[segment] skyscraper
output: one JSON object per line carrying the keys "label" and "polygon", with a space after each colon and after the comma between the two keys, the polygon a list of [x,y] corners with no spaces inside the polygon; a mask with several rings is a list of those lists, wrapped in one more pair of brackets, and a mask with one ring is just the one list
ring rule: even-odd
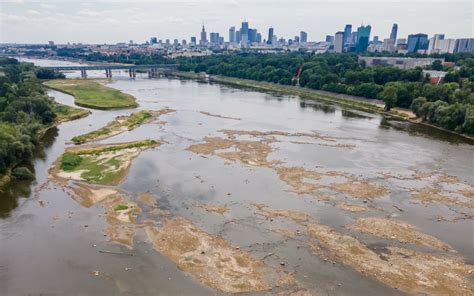
{"label": "skyscraper", "polygon": [[417,34],[412,34],[408,36],[407,45],[407,51],[412,53],[417,52],[419,51],[417,50],[427,50],[428,48],[428,39],[426,34],[419,33]]}
{"label": "skyscraper", "polygon": [[249,27],[248,22],[242,22],[240,31],[241,37],[241,43],[244,47],[245,46],[248,44],[249,36]]}
{"label": "skyscraper", "polygon": [[235,34],[236,36],[235,32],[235,28],[233,25],[231,28],[230,26],[229,33],[229,41],[230,43],[234,43],[236,42],[235,37],[236,37]]}
{"label": "skyscraper", "polygon": [[205,45],[207,44],[207,33],[206,33],[204,25],[202,27],[201,35],[200,33],[201,38],[200,41],[200,45],[204,46]]}
{"label": "skyscraper", "polygon": [[345,25],[344,34],[344,43],[351,43],[351,38],[352,26],[351,24],[347,24]]}
{"label": "skyscraper", "polygon": [[300,34],[300,42],[302,43],[306,43],[307,41],[307,33],[303,31],[301,31]]}
{"label": "skyscraper", "polygon": [[272,44],[273,40],[274,32],[274,30],[271,26],[268,31],[268,35],[267,44]]}
{"label": "skyscraper", "polygon": [[334,51],[337,53],[341,53],[343,52],[344,40],[344,32],[338,31],[340,32],[336,32],[334,40]]}
{"label": "skyscraper", "polygon": [[257,42],[256,41],[257,30],[255,29],[250,29],[249,27],[248,32],[248,41],[251,43]]}
{"label": "skyscraper", "polygon": [[371,29],[370,25],[365,26],[361,25],[363,26],[358,27],[357,34],[356,52],[365,52],[367,49],[369,41]]}
{"label": "skyscraper", "polygon": [[211,32],[210,35],[210,44],[213,45],[217,45],[219,42],[219,33]]}
{"label": "skyscraper", "polygon": [[454,52],[456,53],[463,52],[467,52],[474,53],[474,38],[461,38],[463,39],[458,39],[456,40]]}
{"label": "skyscraper", "polygon": [[398,25],[397,24],[393,24],[390,36],[390,39],[394,41],[394,42],[396,41],[398,29]]}
{"label": "skyscraper", "polygon": [[334,36],[328,35],[326,35],[326,37],[325,41],[328,43],[333,43],[334,41]]}

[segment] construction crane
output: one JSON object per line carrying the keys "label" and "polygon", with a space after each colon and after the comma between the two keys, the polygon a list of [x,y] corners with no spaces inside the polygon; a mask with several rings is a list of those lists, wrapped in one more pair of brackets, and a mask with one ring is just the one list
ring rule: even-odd
{"label": "construction crane", "polygon": [[295,81],[296,81],[296,85],[300,86],[299,85],[299,80],[304,68],[304,64],[301,64],[297,71],[296,75],[292,78],[292,82]]}

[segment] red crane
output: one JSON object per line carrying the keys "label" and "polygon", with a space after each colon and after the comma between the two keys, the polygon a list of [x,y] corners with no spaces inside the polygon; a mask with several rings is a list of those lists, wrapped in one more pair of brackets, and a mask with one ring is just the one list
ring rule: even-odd
{"label": "red crane", "polygon": [[299,80],[301,75],[304,68],[304,64],[301,64],[296,74],[292,79],[292,81],[295,81],[296,79],[296,84],[299,85]]}

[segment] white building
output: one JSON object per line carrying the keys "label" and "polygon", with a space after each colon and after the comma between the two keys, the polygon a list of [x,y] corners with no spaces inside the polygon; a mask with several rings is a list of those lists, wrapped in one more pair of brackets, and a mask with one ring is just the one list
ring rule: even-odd
{"label": "white building", "polygon": [[456,40],[454,39],[445,39],[445,35],[443,34],[435,34],[434,37],[430,38],[427,52],[428,54],[437,53],[453,53],[455,48]]}
{"label": "white building", "polygon": [[342,53],[343,52],[344,40],[344,32],[343,32],[340,31],[335,34],[334,45],[334,52],[338,53]]}

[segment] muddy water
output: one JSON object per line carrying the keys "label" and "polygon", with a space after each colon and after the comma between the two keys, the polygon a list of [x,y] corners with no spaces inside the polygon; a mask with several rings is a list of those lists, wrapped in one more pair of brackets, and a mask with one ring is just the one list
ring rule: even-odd
{"label": "muddy water", "polygon": [[[473,221],[464,214],[473,214],[469,210],[450,207],[439,203],[414,203],[409,190],[402,186],[416,186],[416,180],[399,181],[383,178],[381,174],[410,175],[416,171],[435,172],[458,177],[461,181],[473,184],[474,146],[455,136],[401,122],[390,121],[380,116],[287,96],[252,91],[198,81],[161,78],[149,80],[143,76],[131,81],[124,73],[115,73],[111,86],[135,96],[140,105],[138,109],[161,109],[167,107],[178,111],[159,118],[167,124],[149,123],[129,132],[106,139],[100,143],[114,143],[151,138],[166,141],[159,148],[145,151],[133,161],[129,174],[119,186],[137,199],[140,192],[148,192],[155,197],[159,208],[189,220],[206,232],[221,235],[233,245],[264,261],[270,268],[294,272],[300,287],[322,295],[398,295],[402,293],[339,263],[327,262],[306,248],[304,238],[278,235],[277,229],[304,232],[304,226],[289,219],[266,219],[253,204],[263,204],[272,209],[297,211],[309,214],[312,223],[326,224],[343,233],[352,233],[345,226],[361,216],[391,216],[410,224],[448,244],[468,262],[474,262]],[[70,138],[101,127],[117,116],[129,114],[134,110],[108,111],[93,110],[89,117],[64,124],[49,131],[34,163],[37,179],[32,183],[14,183],[0,200],[0,295],[47,294],[78,294],[208,295],[219,294],[177,268],[173,262],[153,249],[144,231],[138,231],[133,250],[109,241],[103,232],[107,225],[101,204],[85,209],[56,185],[41,186],[48,180],[48,169],[69,145]],[[202,143],[206,136],[227,139],[222,129],[246,131],[278,131],[290,133],[318,133],[335,141],[328,141],[303,137],[278,137],[278,141],[272,142],[268,161],[278,161],[283,167],[303,167],[308,170],[334,171],[375,182],[389,190],[386,196],[367,202],[378,211],[351,213],[335,206],[339,203],[347,202],[364,206],[363,200],[333,193],[329,199],[313,194],[297,194],[283,181],[272,167],[243,164],[214,155],[203,155],[187,150],[192,145]],[[209,212],[195,204],[211,204],[224,206],[229,210],[222,214]],[[73,105],[73,97],[51,90],[49,94],[61,103]],[[360,235],[369,246],[384,245],[386,240]],[[143,213],[138,219],[143,220],[156,218],[143,204]],[[104,72],[91,72],[88,76],[104,78]],[[262,140],[246,134],[238,140]],[[123,254],[100,253],[101,250],[127,253]],[[50,61],[35,61],[44,64],[61,63]],[[68,77],[77,77],[77,73],[68,73]]]}

